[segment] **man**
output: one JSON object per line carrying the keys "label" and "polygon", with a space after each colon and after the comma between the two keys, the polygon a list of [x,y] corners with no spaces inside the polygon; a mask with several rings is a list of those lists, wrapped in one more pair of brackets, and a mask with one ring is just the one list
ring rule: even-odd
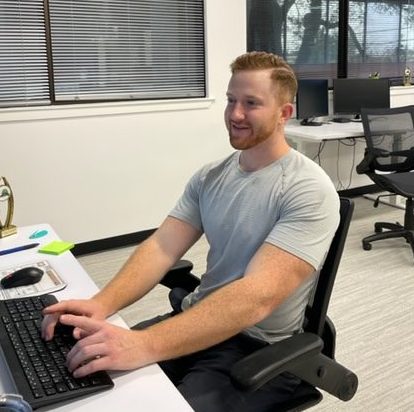
{"label": "man", "polygon": [[[43,335],[46,340],[51,338],[57,320],[75,327],[74,335],[80,339],[68,355],[67,363],[76,378],[98,370],[127,370],[158,362],[195,411],[261,411],[291,395],[298,383],[296,378],[287,374],[278,377],[256,392],[246,393],[234,387],[229,379],[229,370],[236,361],[260,347],[301,331],[305,306],[339,221],[339,200],[331,181],[314,162],[289,147],[284,135],[284,125],[292,115],[292,104],[297,85],[293,71],[280,57],[264,52],[251,52],[238,57],[231,65],[232,75],[228,86],[225,119],[231,144],[237,151],[227,158],[203,167],[191,179],[176,206],[154,234],[139,246],[116,277],[101,291],[89,300],[64,301],[45,309]],[[142,297],[154,287],[168,270],[204,233],[209,243],[206,273],[202,276],[199,288],[184,298],[181,305],[182,312],[140,330],[126,330],[107,323],[105,318]]]}

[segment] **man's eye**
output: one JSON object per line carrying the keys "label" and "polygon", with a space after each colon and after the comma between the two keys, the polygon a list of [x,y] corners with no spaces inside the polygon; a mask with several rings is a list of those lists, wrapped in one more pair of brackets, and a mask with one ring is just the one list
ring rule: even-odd
{"label": "man's eye", "polygon": [[248,100],[250,101],[247,101],[247,105],[250,106],[256,106],[257,104],[257,102],[252,100]]}
{"label": "man's eye", "polygon": [[233,98],[229,97],[227,97],[227,103],[230,104],[234,103],[235,100]]}

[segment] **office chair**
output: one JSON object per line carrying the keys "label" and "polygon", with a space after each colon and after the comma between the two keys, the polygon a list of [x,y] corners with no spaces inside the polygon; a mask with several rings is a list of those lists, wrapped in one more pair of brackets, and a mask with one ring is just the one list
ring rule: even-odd
{"label": "office chair", "polygon": [[[245,390],[256,390],[271,379],[284,372],[290,372],[302,380],[291,399],[285,402],[275,405],[275,411],[300,411],[315,405],[322,400],[322,394],[317,388],[321,389],[344,401],[350,400],[354,395],[358,386],[358,380],[355,374],[335,361],[335,351],[336,335],[335,328],[332,322],[327,316],[327,310],[353,212],[354,205],[351,199],[341,198],[340,209],[340,223],[332,242],[319,276],[313,297],[307,307],[304,326],[304,332],[267,346],[257,351],[238,362],[234,365],[231,374],[231,378],[236,385]],[[191,262],[183,260],[161,280],[161,284],[170,288],[170,300],[174,301],[179,295],[183,296],[194,289],[199,283],[199,278],[190,273],[193,266]]]}
{"label": "office chair", "polygon": [[[363,250],[368,250],[372,248],[371,242],[383,239],[402,237],[410,244],[414,254],[414,207],[413,203],[414,189],[414,105],[396,108],[386,109],[361,109],[361,115],[367,147],[363,159],[356,169],[358,174],[366,174],[380,189],[390,192],[388,196],[397,194],[406,198],[404,224],[384,222],[376,222],[374,226],[375,234],[365,237],[362,241]],[[378,206],[380,195],[374,203],[374,207]]]}

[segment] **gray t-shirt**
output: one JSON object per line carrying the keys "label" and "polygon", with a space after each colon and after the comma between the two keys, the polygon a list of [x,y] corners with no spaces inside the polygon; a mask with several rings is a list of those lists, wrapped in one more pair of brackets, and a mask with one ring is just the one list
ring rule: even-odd
{"label": "gray t-shirt", "polygon": [[217,289],[243,276],[249,261],[264,242],[274,245],[310,263],[317,270],[303,284],[268,317],[245,332],[260,339],[272,342],[282,339],[301,330],[305,308],[320,267],[323,262],[339,221],[339,199],[331,180],[317,164],[294,149],[290,149],[286,155],[264,168],[253,172],[244,172],[239,165],[240,152],[236,152],[224,160],[207,165],[199,170],[191,179],[170,215],[188,223],[204,233],[209,244],[206,273],[202,275],[200,286],[192,293],[185,298],[182,305],[184,310]]}

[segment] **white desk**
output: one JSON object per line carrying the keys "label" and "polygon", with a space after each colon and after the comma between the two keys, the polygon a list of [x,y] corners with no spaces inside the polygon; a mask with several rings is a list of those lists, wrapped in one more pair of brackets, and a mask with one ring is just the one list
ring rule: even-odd
{"label": "white desk", "polygon": [[[142,369],[120,373],[110,373],[116,386],[111,390],[100,393],[53,407],[53,411],[77,411],[81,412],[100,411],[127,411],[132,410],[162,412],[168,411],[175,412],[190,412],[192,409],[162,371],[158,365],[152,365]],[[3,269],[28,262],[46,259],[63,278],[68,282],[68,286],[55,294],[59,300],[71,297],[85,298],[90,296],[97,291],[97,287],[78,262],[70,252],[66,252],[58,256],[47,255],[37,253],[37,248],[19,252],[0,257],[0,268]],[[54,231],[49,225],[41,225],[18,228],[18,233],[0,240],[0,250],[35,242],[45,244],[58,238]],[[10,379],[0,357],[0,394],[15,392]],[[37,229],[48,229],[48,235],[36,240],[29,240],[29,236]],[[120,326],[128,327],[118,315],[110,317],[111,322]]]}
{"label": "white desk", "polygon": [[318,142],[330,140],[337,140],[361,137],[364,137],[363,127],[361,122],[336,123],[334,122],[325,123],[320,126],[302,126],[298,120],[292,119],[286,124],[285,131],[286,137],[296,141]]}
{"label": "white desk", "polygon": [[[320,126],[302,126],[299,121],[291,118],[285,127],[285,135],[292,147],[319,163],[330,177],[338,191],[350,189],[356,189],[361,190],[364,186],[372,185],[372,181],[365,175],[358,175],[355,170],[355,165],[359,163],[363,158],[366,145],[364,137],[363,127],[361,122],[336,123],[335,122],[325,123]],[[350,139],[356,139],[352,142],[345,142]]]}

